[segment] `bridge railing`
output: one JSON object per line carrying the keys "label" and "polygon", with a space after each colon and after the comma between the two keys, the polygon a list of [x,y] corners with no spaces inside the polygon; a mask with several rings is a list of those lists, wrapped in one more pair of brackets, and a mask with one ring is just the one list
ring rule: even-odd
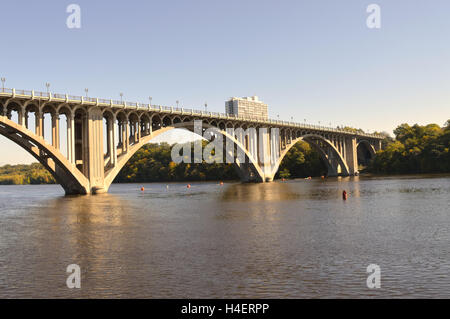
{"label": "bridge railing", "polygon": [[80,101],[81,103],[81,96],[68,95],[68,99],[74,101]]}
{"label": "bridge railing", "polygon": [[99,103],[106,104],[111,104],[111,100],[102,99],[98,99]]}
{"label": "bridge railing", "polygon": [[274,125],[278,125],[295,127],[341,133],[351,133],[363,136],[378,138],[385,138],[378,134],[373,134],[362,132],[353,132],[340,128],[327,127],[318,125],[288,121],[270,119],[258,117],[247,117],[224,113],[216,112],[210,112],[193,109],[188,109],[177,107],[156,105],[142,104],[135,102],[120,101],[108,99],[103,99],[70,95],[26,90],[19,90],[1,87],[0,90],[0,95],[14,96],[18,95],[22,97],[55,99],[75,101],[80,102],[97,103],[107,105],[120,105],[124,107],[131,107],[141,109],[168,112],[174,112],[186,114],[193,114],[199,116],[208,116],[223,119],[233,119],[245,121],[266,123]]}

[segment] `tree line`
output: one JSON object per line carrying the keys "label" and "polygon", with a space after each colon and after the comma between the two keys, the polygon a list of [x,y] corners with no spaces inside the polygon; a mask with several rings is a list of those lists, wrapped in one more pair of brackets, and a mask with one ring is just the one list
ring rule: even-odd
{"label": "tree line", "polygon": [[[171,158],[171,147],[168,143],[152,144],[145,145],[139,150],[135,154],[127,163],[117,176],[114,182],[118,183],[143,182],[163,182],[186,181],[232,180],[237,180],[238,176],[235,170],[232,166],[234,164],[218,163],[209,164],[199,163],[174,163]],[[189,143],[191,148],[191,153],[193,153],[193,143]],[[207,142],[203,140],[203,148]]]}
{"label": "tree line", "polygon": [[22,165],[6,165],[0,168],[0,185],[13,185],[36,184],[54,184],[55,181],[52,175],[39,163],[33,163],[29,165],[20,164]]}
{"label": "tree line", "polygon": [[395,174],[418,173],[450,173],[450,120],[448,120],[443,128],[436,124],[430,124],[422,126],[417,124],[411,126],[407,124],[402,124],[394,130],[395,139],[387,136],[383,142],[383,150],[377,153],[375,157],[369,164],[367,168],[368,172],[379,174]]}

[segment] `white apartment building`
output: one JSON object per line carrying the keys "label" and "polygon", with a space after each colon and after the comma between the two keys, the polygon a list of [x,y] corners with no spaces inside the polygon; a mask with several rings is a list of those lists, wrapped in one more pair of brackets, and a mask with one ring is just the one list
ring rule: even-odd
{"label": "white apartment building", "polygon": [[268,105],[259,100],[257,96],[253,96],[251,97],[245,97],[241,98],[233,97],[229,100],[225,102],[225,111],[227,114],[231,114],[245,117],[263,119],[268,119]]}

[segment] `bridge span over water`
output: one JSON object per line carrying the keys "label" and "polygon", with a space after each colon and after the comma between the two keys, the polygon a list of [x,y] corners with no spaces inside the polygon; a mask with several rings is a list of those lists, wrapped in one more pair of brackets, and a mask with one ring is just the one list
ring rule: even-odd
{"label": "bridge span over water", "polygon": [[[204,129],[214,127],[234,144],[235,149],[245,154],[245,161],[236,160],[234,164],[242,181],[268,182],[272,181],[283,158],[296,142],[303,140],[319,151],[328,168],[328,176],[335,176],[339,174],[346,176],[357,173],[359,161],[374,154],[381,149],[382,136],[374,134],[356,133],[336,128],[267,119],[238,117],[234,115],[165,106],[144,104],[54,93],[11,89],[0,89],[0,134],[21,146],[38,160],[51,173],[67,194],[89,194],[107,192],[114,179],[130,158],[144,145],[152,141],[156,136],[175,128],[183,128],[195,133],[194,123],[200,121]],[[60,121],[63,116],[66,120],[66,152],[61,152]],[[51,139],[44,137],[44,119],[46,114],[51,116]],[[275,130],[278,134],[265,133],[261,128]],[[276,160],[268,161],[264,157],[269,157]],[[242,133],[233,134],[234,130]],[[34,119],[34,125],[30,125]]]}

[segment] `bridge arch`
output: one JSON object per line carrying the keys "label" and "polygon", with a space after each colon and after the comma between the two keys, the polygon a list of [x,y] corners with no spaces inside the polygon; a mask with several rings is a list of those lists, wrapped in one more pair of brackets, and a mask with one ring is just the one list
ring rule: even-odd
{"label": "bridge arch", "polygon": [[1,115],[0,120],[0,135],[2,135],[20,146],[40,162],[52,175],[55,179],[63,188],[67,195],[74,194],[90,194],[89,183],[87,178],[67,160],[61,152],[46,142],[43,138],[38,136],[24,127]]}
{"label": "bridge arch", "polygon": [[358,141],[356,149],[357,153],[358,165],[367,166],[372,158],[376,155],[376,151],[373,145],[367,140],[363,139]]}
{"label": "bridge arch", "polygon": [[[291,149],[296,143],[300,141],[304,141],[311,145],[314,149],[318,151],[328,168],[330,176],[337,175],[337,163],[341,168],[341,173],[344,175],[350,175],[348,166],[346,162],[341,154],[331,141],[323,136],[315,134],[306,134],[292,140],[291,143],[287,145],[285,149],[281,151],[280,156],[272,171],[272,175],[275,176],[284,158]],[[331,151],[331,154],[327,152],[325,148],[317,143],[317,140],[326,145],[326,148]]]}
{"label": "bridge arch", "polygon": [[171,116],[167,115],[164,116],[163,115],[161,119],[162,123],[162,127],[169,127],[173,124],[173,120]]}
{"label": "bridge arch", "polygon": [[182,122],[181,118],[179,116],[175,116],[174,118],[173,116],[172,122],[173,124],[177,124]]}
{"label": "bridge arch", "polygon": [[[136,152],[153,139],[159,135],[174,129],[186,129],[189,131],[194,133],[194,121],[189,122],[182,122],[161,128],[149,135],[141,139],[139,143],[131,146],[128,152],[118,159],[117,165],[105,174],[105,189],[107,190],[121,170]],[[225,138],[229,138],[237,148],[244,152],[247,163],[234,163],[236,168],[242,169],[242,166],[246,164],[250,165],[250,169],[256,174],[258,179],[264,180],[264,174],[257,162],[253,157],[237,139],[226,132],[221,130],[214,126],[203,122],[202,125],[203,129],[213,128]]]}
{"label": "bridge arch", "polygon": [[367,140],[361,140],[357,143],[357,147],[364,145],[373,157],[376,153],[376,151],[374,146]]}

